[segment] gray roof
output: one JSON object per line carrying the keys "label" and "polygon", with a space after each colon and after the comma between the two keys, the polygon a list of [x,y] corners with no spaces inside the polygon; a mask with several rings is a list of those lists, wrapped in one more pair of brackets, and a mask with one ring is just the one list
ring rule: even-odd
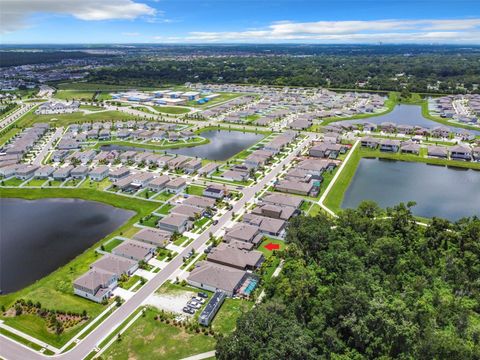
{"label": "gray roof", "polygon": [[198,196],[193,195],[195,196],[190,196],[186,199],[183,202],[183,204],[196,207],[202,208],[213,207],[215,204],[215,200],[210,198]]}
{"label": "gray roof", "polygon": [[128,240],[119,245],[112,250],[113,254],[124,256],[128,256],[133,258],[140,259],[146,257],[151,250],[154,250],[155,246],[151,245],[141,242],[133,240]]}
{"label": "gray roof", "polygon": [[188,281],[192,281],[198,283],[206,285],[229,292],[233,292],[242,282],[247,274],[247,272],[242,270],[209,262],[202,261],[197,264],[188,277]]}
{"label": "gray roof", "polygon": [[263,254],[259,251],[250,251],[242,250],[235,246],[230,245],[225,243],[221,243],[216,247],[208,254],[207,259],[209,261],[226,264],[235,267],[244,269],[249,268],[255,267],[263,258]]}
{"label": "gray roof", "polygon": [[115,274],[111,272],[100,269],[91,269],[86,273],[82,275],[74,281],[74,286],[76,285],[91,290],[92,292],[99,287],[105,287],[105,286]]}
{"label": "gray roof", "polygon": [[144,228],[133,235],[133,239],[136,240],[155,244],[160,247],[164,246],[168,243],[170,239],[172,234],[169,232],[161,230],[150,228]]}
{"label": "gray roof", "polygon": [[277,205],[282,206],[289,206],[297,208],[299,208],[303,200],[302,198],[298,197],[281,194],[268,193],[268,194],[261,199],[265,203]]}
{"label": "gray roof", "polygon": [[110,272],[115,274],[120,277],[122,274],[126,273],[133,267],[138,263],[133,260],[128,259],[110,254],[107,254],[92,264],[91,267],[93,269],[98,269]]}

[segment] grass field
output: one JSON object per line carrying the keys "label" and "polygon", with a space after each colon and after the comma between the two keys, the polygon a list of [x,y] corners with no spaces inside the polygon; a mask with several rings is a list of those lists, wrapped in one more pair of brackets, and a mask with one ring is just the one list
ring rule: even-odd
{"label": "grass field", "polygon": [[186,194],[193,195],[202,196],[205,189],[206,188],[201,186],[195,185],[190,185],[186,187],[185,192]]}
{"label": "grass field", "polygon": [[231,299],[226,299],[221,308],[215,317],[212,323],[212,328],[217,332],[223,333],[223,334],[231,332],[235,329],[237,320],[241,315],[249,310],[253,307],[254,303],[250,301],[238,299]]}
{"label": "grass field", "polygon": [[153,108],[159,112],[169,114],[186,114],[186,113],[190,112],[190,109],[188,108],[176,106],[152,106]]}
{"label": "grass field", "polygon": [[89,101],[93,100],[94,95],[95,93],[94,91],[72,90],[58,90],[55,95],[56,98],[63,100],[78,100]]}
{"label": "grass field", "polygon": [[0,146],[2,146],[8,141],[21,131],[21,129],[16,127],[12,127],[14,126],[10,127],[9,127],[1,132],[0,135]]}
{"label": "grass field", "polygon": [[124,359],[180,359],[197,354],[213,350],[215,346],[215,341],[214,337],[187,331],[183,328],[179,328],[153,319],[158,311],[151,309],[147,309],[144,317],[139,317],[137,321],[122,335],[122,341],[116,341],[102,356],[103,359],[119,360]]}
{"label": "grass field", "polygon": [[[15,197],[27,199],[52,198],[77,198],[101,202],[136,212],[127,222],[111,234],[79,255],[67,264],[41,279],[19,291],[0,296],[0,305],[8,308],[18,299],[22,298],[26,300],[39,301],[44,308],[66,311],[82,312],[86,310],[91,319],[103,310],[104,306],[77,296],[73,295],[72,281],[86,271],[99,255],[95,253],[95,248],[112,237],[123,234],[141,217],[145,216],[156,208],[157,204],[145,201],[87,189],[60,189],[1,189],[1,197]],[[33,336],[57,346],[61,346],[67,340],[73,336],[80,328],[76,327],[58,336],[48,333],[39,319],[21,316],[13,318],[1,318],[8,324],[18,328]]]}
{"label": "grass field", "polygon": [[35,114],[33,109],[20,119],[17,123],[17,126],[28,127],[35,123],[42,122],[46,122],[56,126],[66,126],[73,123],[92,122],[127,120],[135,119],[135,117],[120,111],[113,111],[97,112],[89,114],[85,114],[82,112],[76,112],[68,114],[62,114],[40,115]]}

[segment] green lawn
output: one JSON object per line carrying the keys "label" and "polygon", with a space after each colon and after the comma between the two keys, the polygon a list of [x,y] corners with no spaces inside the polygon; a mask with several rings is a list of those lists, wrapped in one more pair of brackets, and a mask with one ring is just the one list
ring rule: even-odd
{"label": "green lawn", "polygon": [[107,188],[112,184],[108,178],[108,177],[100,181],[95,181],[88,179],[83,182],[80,186],[80,188],[103,190]]}
{"label": "green lawn", "polygon": [[[27,314],[18,316],[6,318],[2,318],[5,324],[25,333],[32,335],[39,339],[57,347],[60,347],[68,341],[78,331],[86,325],[86,323],[77,325],[71,328],[59,335],[57,335],[48,331],[46,325],[46,321],[42,318],[36,315]],[[79,308],[74,311],[79,311]]]}
{"label": "green lawn", "polygon": [[188,239],[190,239],[186,236],[182,235],[183,236],[179,236],[177,240],[174,241],[174,245],[180,246],[183,243]]}
{"label": "green lawn", "polygon": [[6,180],[2,180],[1,183],[2,186],[18,187],[19,186],[24,182],[26,181],[24,180],[18,179],[14,177],[15,178],[13,178]]}
{"label": "green lawn", "polygon": [[157,195],[153,197],[153,199],[163,201],[167,201],[172,198],[175,194],[173,193],[171,193],[164,191],[162,192],[161,192]]}
{"label": "green lawn", "polygon": [[28,186],[41,186],[48,180],[44,179],[37,179],[33,178],[25,185]]}
{"label": "green lawn", "polygon": [[143,278],[137,275],[132,275],[134,276],[130,276],[127,281],[123,282],[119,282],[119,286],[124,289],[129,289],[139,281]]}
{"label": "green lawn", "polygon": [[321,211],[321,206],[316,203],[314,203],[312,207],[311,207],[309,212],[308,213],[309,216],[314,216],[318,215]]}
{"label": "green lawn", "polygon": [[282,240],[277,239],[268,237],[266,237],[266,238],[259,246],[257,250],[262,252],[264,254],[265,258],[269,258],[270,257],[274,254],[275,250],[271,251],[265,248],[266,245],[270,243],[277,244],[280,246],[279,251],[283,251],[285,248],[285,242]]}
{"label": "green lawn", "polygon": [[97,111],[104,110],[104,108],[100,106],[90,105],[80,105],[80,109],[83,109],[93,111]]}
{"label": "green lawn", "polygon": [[[103,310],[104,306],[74,295],[72,281],[88,270],[91,263],[100,257],[94,249],[114,236],[123,235],[139,218],[148,214],[156,208],[157,204],[136,199],[93,190],[81,189],[2,189],[1,197],[14,197],[28,199],[53,198],[77,198],[101,202],[133,211],[130,220],[100,242],[87,249],[66,265],[23,289],[16,292],[0,296],[0,305],[8,308],[18,299],[22,298],[26,300],[39,301],[44,308],[66,311],[80,312],[86,310],[91,319]],[[77,328],[59,336],[47,334],[41,331],[38,319],[33,319],[20,317],[6,319],[14,326],[17,325],[27,333],[58,346],[64,343],[66,338],[73,336]]]}
{"label": "green lawn", "polygon": [[196,185],[188,185],[190,186],[186,187],[185,192],[187,194],[201,196],[203,196],[203,192],[205,189],[204,187]]}
{"label": "green lawn", "polygon": [[16,127],[10,126],[0,132],[0,146],[2,146],[8,141],[21,131],[21,129]]}
{"label": "green lawn", "polygon": [[154,228],[157,227],[157,224],[160,219],[160,217],[153,215],[149,215],[140,222],[140,224],[145,226],[154,227]]}
{"label": "green lawn", "polygon": [[91,91],[73,90],[58,90],[55,95],[56,98],[63,100],[76,100],[91,101],[93,98],[95,92]]}
{"label": "green lawn", "polygon": [[159,208],[156,212],[160,214],[165,215],[169,214],[169,212],[174,206],[170,204],[165,204]]}
{"label": "green lawn", "polygon": [[63,182],[64,181],[58,180],[48,180],[45,184],[45,186],[50,187],[59,187]]}
{"label": "green lawn", "polygon": [[215,346],[215,341],[214,337],[187,331],[183,328],[173,326],[153,319],[158,311],[151,309],[147,309],[144,317],[140,317],[122,336],[122,341],[116,341],[102,356],[103,359],[119,360],[124,359],[170,359],[174,360],[213,350]]}
{"label": "green lawn", "polygon": [[120,111],[114,111],[96,112],[88,114],[84,114],[83,112],[77,112],[66,114],[61,114],[39,115],[35,114],[33,109],[20,119],[17,123],[18,126],[27,127],[39,122],[46,122],[56,126],[66,126],[73,123],[92,122],[110,121],[114,120],[118,121],[123,120],[133,120],[135,117]]}
{"label": "green lawn", "polygon": [[115,238],[104,245],[103,246],[104,251],[109,252],[113,251],[112,250],[123,242],[123,240]]}
{"label": "green lawn", "polygon": [[190,109],[188,108],[177,106],[152,106],[153,108],[159,112],[169,114],[184,114],[190,112]]}
{"label": "green lawn", "polygon": [[212,328],[217,332],[223,333],[227,333],[231,332],[235,329],[237,320],[242,313],[246,312],[252,308],[254,304],[252,301],[243,300],[239,299],[233,299],[227,298],[224,302],[221,308],[215,317],[212,323]]}

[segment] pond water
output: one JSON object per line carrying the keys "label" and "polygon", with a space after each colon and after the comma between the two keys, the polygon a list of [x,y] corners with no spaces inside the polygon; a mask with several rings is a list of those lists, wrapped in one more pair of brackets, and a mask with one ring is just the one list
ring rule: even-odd
{"label": "pond water", "polygon": [[135,212],[117,208],[97,202],[74,199],[50,199],[28,200],[9,198],[0,198],[0,290],[4,294],[16,291],[29,285],[69,262],[75,257],[126,222]]}
{"label": "pond water", "polygon": [[223,161],[228,159],[239,152],[251,146],[264,138],[264,135],[247,132],[222,130],[211,130],[200,133],[201,136],[210,140],[209,144],[197,145],[197,146],[174,149],[161,150],[157,151],[149,149],[141,148],[141,144],[137,146],[128,146],[111,144],[101,146],[101,150],[111,150],[128,151],[126,150],[156,152],[178,154],[194,157],[198,157],[206,159]]}
{"label": "pond water", "polygon": [[[384,122],[391,122],[396,124],[416,126],[427,128],[432,128],[438,126],[442,126],[444,125],[426,118],[422,116],[421,106],[417,105],[411,105],[399,104],[390,112],[386,114],[363,119],[342,121],[332,123],[332,124],[349,123],[355,124],[360,123],[368,122],[376,124],[380,124]],[[453,126],[447,126],[453,130],[464,130],[464,129]],[[467,130],[477,135],[480,135],[480,131],[474,130]]]}
{"label": "pond water", "polygon": [[211,160],[226,160],[241,151],[251,146],[262,139],[263,139],[264,135],[247,132],[222,130],[212,130],[203,132],[200,135],[210,140],[208,144],[201,145],[193,147],[176,149],[177,150],[168,150],[172,153],[195,157],[196,156]]}
{"label": "pond water", "polygon": [[455,221],[463,217],[476,215],[480,217],[480,171],[438,166],[419,163],[363,158],[360,162],[353,178],[344,196],[342,208],[355,208],[362,200],[372,200],[376,202],[383,208],[393,206],[401,202],[415,201],[417,205],[412,210],[415,215],[423,217],[440,217]]}

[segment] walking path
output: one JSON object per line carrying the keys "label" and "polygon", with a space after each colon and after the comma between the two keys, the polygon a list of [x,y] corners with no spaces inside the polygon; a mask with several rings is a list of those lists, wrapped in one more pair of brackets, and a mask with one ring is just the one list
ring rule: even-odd
{"label": "walking path", "polygon": [[337,218],[337,215],[333,211],[323,204],[324,201],[340,175],[356,148],[360,142],[361,141],[357,140],[352,147],[349,152],[345,159],[327,187],[322,195],[318,201],[319,206],[332,216]]}
{"label": "walking path", "polygon": [[215,355],[215,350],[214,350],[212,351],[211,351],[195,355],[182,359],[183,360],[200,360],[214,357]]}

